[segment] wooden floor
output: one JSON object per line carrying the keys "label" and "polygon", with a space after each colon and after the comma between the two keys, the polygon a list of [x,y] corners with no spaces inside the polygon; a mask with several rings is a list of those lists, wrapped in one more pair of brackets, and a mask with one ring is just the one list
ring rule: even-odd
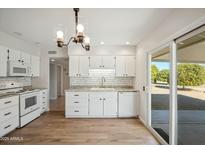
{"label": "wooden floor", "polygon": [[14,131],[9,134],[6,139],[10,139],[11,140],[0,141],[0,144],[72,144],[70,145],[79,144],[90,144],[88,145],[97,144],[101,144],[105,145],[109,144],[113,145],[126,144],[160,144],[156,140],[150,133],[142,124],[139,120],[135,119],[68,119],[64,118],[64,111],[55,111],[51,110],[50,112],[44,114],[40,117],[22,128]]}

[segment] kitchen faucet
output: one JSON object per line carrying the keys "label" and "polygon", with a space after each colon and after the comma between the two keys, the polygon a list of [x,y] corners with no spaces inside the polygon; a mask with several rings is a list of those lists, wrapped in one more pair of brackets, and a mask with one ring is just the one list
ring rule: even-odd
{"label": "kitchen faucet", "polygon": [[106,82],[104,75],[101,79],[101,87],[103,87],[105,82]]}

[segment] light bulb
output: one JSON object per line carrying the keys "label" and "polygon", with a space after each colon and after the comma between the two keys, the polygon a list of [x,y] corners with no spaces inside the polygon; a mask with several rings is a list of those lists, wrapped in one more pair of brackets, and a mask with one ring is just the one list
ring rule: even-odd
{"label": "light bulb", "polygon": [[59,39],[63,40],[64,35],[62,31],[57,31],[57,39]]}
{"label": "light bulb", "polygon": [[86,44],[90,44],[90,38],[86,36],[84,39],[84,43]]}
{"label": "light bulb", "polygon": [[84,26],[82,24],[78,24],[77,27],[77,32],[82,33],[83,33],[84,29]]}

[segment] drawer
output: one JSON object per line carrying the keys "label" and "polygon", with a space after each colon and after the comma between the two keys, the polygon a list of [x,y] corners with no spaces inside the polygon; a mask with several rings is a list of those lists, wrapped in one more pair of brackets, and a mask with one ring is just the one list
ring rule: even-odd
{"label": "drawer", "polygon": [[7,134],[19,126],[19,116],[14,116],[16,117],[11,118],[8,120],[2,123],[0,121],[0,137],[1,137]]}
{"label": "drawer", "polygon": [[47,110],[47,106],[42,106],[41,109],[41,113],[48,111]]}
{"label": "drawer", "polygon": [[9,119],[10,118],[15,116],[19,116],[19,106],[17,105],[4,109],[0,110],[0,122],[2,122]]}
{"label": "drawer", "polygon": [[88,93],[86,92],[69,92],[68,95],[69,98],[72,99],[80,99],[78,98],[83,99],[88,99]]}
{"label": "drawer", "polygon": [[43,90],[41,91],[42,95],[47,95],[47,90]]}
{"label": "drawer", "polygon": [[69,106],[88,106],[88,100],[87,99],[83,99],[79,98],[80,99],[75,98],[77,99],[69,99],[68,102]]}
{"label": "drawer", "polygon": [[78,116],[76,115],[83,116],[84,114],[84,116],[88,115],[88,108],[87,107],[85,108],[79,108],[75,107],[77,108],[73,107],[69,107],[71,108],[68,108],[68,112],[66,114],[70,115],[74,115]]}
{"label": "drawer", "polygon": [[0,109],[4,109],[12,106],[18,105],[19,101],[19,96],[11,96],[13,97],[9,97],[1,99],[0,100]]}
{"label": "drawer", "polygon": [[42,103],[41,106],[45,106],[46,105],[47,107],[47,101],[43,101],[42,99]]}

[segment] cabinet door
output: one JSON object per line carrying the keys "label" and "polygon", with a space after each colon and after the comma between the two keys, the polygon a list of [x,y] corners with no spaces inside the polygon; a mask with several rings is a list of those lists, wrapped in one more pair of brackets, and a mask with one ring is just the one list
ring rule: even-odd
{"label": "cabinet door", "polygon": [[135,92],[120,92],[119,95],[119,117],[135,117],[137,116],[138,106],[137,97],[137,93]]}
{"label": "cabinet door", "polygon": [[90,93],[90,97],[89,108],[89,115],[92,116],[103,116],[103,106],[102,93],[101,93],[95,92],[97,93]]}
{"label": "cabinet door", "polygon": [[89,75],[89,57],[87,56],[79,56],[79,76],[86,77],[90,76]]}
{"label": "cabinet door", "polygon": [[116,68],[115,67],[115,56],[102,56],[102,58],[103,68],[110,69]]}
{"label": "cabinet door", "polygon": [[34,77],[39,77],[40,75],[40,57],[36,56],[31,56],[31,75]]}
{"label": "cabinet door", "polygon": [[117,92],[105,92],[101,95],[103,96],[104,110],[104,116],[110,117],[115,116],[117,116]]}
{"label": "cabinet door", "polygon": [[21,58],[22,62],[27,64],[31,64],[31,56],[28,54],[24,52],[21,52]]}
{"label": "cabinet door", "polygon": [[79,76],[79,56],[70,56],[69,59],[69,76]]}
{"label": "cabinet door", "polygon": [[125,66],[126,76],[135,76],[135,67],[136,69],[135,64],[135,56],[125,56]]}
{"label": "cabinet door", "polygon": [[116,56],[116,76],[123,77],[121,76],[125,76],[125,65],[124,56]]}
{"label": "cabinet door", "polygon": [[20,51],[15,50],[13,49],[9,49],[9,60],[12,61],[20,61],[21,60],[21,56]]}
{"label": "cabinet door", "polygon": [[102,61],[102,56],[90,56],[90,68],[96,69],[100,68],[103,68]]}
{"label": "cabinet door", "polygon": [[7,48],[2,46],[0,46],[0,77],[6,77],[7,75],[7,59],[8,55]]}

